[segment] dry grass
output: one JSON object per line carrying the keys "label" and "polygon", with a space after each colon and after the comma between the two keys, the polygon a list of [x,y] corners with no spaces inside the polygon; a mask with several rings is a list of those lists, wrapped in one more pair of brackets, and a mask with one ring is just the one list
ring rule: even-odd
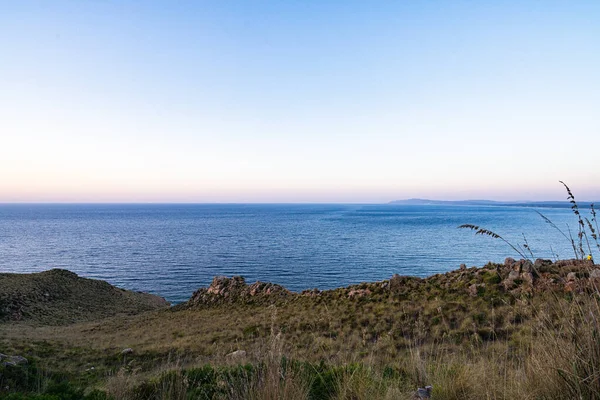
{"label": "dry grass", "polygon": [[[154,313],[128,320],[112,321],[67,327],[31,329],[22,340],[31,344],[38,340],[52,344],[52,354],[89,354],[89,362],[108,359],[97,384],[116,399],[146,398],[139,393],[151,393],[155,399],[185,399],[196,384],[187,373],[209,362],[216,368],[235,368],[238,362],[248,362],[256,367],[251,372],[236,375],[235,379],[222,381],[223,391],[209,398],[246,399],[308,399],[317,377],[332,377],[325,392],[332,399],[410,399],[418,386],[433,385],[433,399],[531,399],[600,398],[599,385],[600,345],[598,339],[599,302],[594,294],[582,293],[576,296],[547,298],[542,306],[531,299],[527,306],[515,302],[510,308],[513,314],[521,313],[527,307],[531,313],[510,336],[485,341],[475,333],[457,343],[454,338],[441,336],[434,340],[426,340],[431,328],[422,322],[415,321],[411,339],[396,340],[392,334],[375,342],[370,341],[357,312],[358,326],[343,336],[323,337],[336,323],[335,313],[313,316],[313,321],[328,320],[330,325],[308,324],[318,330],[286,333],[281,330],[287,319],[309,317],[303,310],[299,316],[284,308],[242,309],[248,317],[228,323],[220,308],[213,310],[186,310],[173,313]],[[227,331],[234,329],[235,321],[255,324],[260,321],[265,333],[237,342],[204,348],[217,334],[228,340]],[[233,361],[223,355],[238,348],[245,348],[249,353],[244,360]],[[133,344],[136,353],[128,360],[113,355],[122,348]],[[317,372],[309,374],[289,360],[309,360]],[[65,358],[57,366],[79,369],[85,367]],[[12,335],[25,333],[25,327],[12,326]],[[377,309],[364,305],[353,309],[377,313]],[[180,332],[175,339],[167,327],[177,326]],[[17,343],[17,338],[4,336],[4,342]],[[476,323],[466,311],[466,324]],[[307,348],[298,348],[296,340],[306,343]],[[142,333],[143,326],[154,326],[148,332]],[[325,360],[324,368],[318,370],[319,360]],[[86,352],[73,352],[80,345]],[[188,335],[198,340],[194,346]],[[89,347],[83,346],[87,335]],[[243,323],[235,332],[245,329]]]}
{"label": "dry grass", "polygon": [[[46,370],[61,370],[107,392],[117,399],[146,398],[143,393],[162,399],[183,399],[201,385],[193,377],[196,369],[208,364],[228,378],[216,378],[223,391],[206,398],[252,399],[297,399],[316,398],[311,394],[322,380],[324,399],[410,399],[417,386],[433,385],[434,399],[523,399],[597,398],[600,357],[597,291],[593,285],[577,292],[566,292],[563,284],[548,287],[543,291],[530,291],[525,282],[506,291],[493,274],[503,274],[495,264],[484,268],[461,270],[423,280],[407,279],[398,290],[378,291],[381,283],[365,285],[372,292],[370,297],[355,298],[340,290],[325,293],[318,297],[301,297],[271,306],[239,304],[155,312],[64,326],[31,326],[24,323],[0,325],[0,352],[18,354],[37,359]],[[576,272],[583,282],[589,282],[589,265],[544,265],[542,274],[564,280],[568,272]],[[245,358],[233,359],[226,355],[238,349],[247,351]],[[252,365],[251,369],[229,375],[240,363]],[[486,282],[485,290],[474,293],[468,287]],[[128,346],[134,349],[134,354],[124,356],[119,353]]]}
{"label": "dry grass", "polygon": [[35,325],[64,325],[78,322],[95,320],[120,315],[132,315],[147,311],[168,307],[168,303],[158,296],[121,289],[113,286],[104,281],[82,278],[67,270],[54,269],[38,273],[22,274],[0,273],[0,323],[7,322],[23,321]]}
{"label": "dry grass", "polygon": [[[462,271],[462,278],[453,281],[455,276],[441,276],[428,280],[408,281],[404,286],[406,293],[375,292],[368,298],[349,298],[343,291],[327,293],[318,298],[302,297],[290,302],[279,304],[273,308],[240,304],[216,306],[212,308],[152,312],[134,316],[113,318],[91,323],[83,323],[66,326],[32,326],[25,324],[0,324],[0,337],[4,338],[4,346],[45,358],[54,350],[57,357],[67,350],[80,351],[79,358],[92,363],[100,356],[117,355],[124,348],[133,348],[137,355],[148,354],[165,358],[169,356],[183,358],[186,363],[223,362],[226,354],[239,349],[247,350],[249,362],[263,361],[274,324],[284,341],[283,351],[293,357],[316,362],[323,360],[333,363],[346,363],[372,359],[380,365],[394,358],[420,337],[425,341],[444,338],[460,343],[471,340],[474,336],[487,337],[492,330],[500,336],[505,336],[521,327],[510,316],[515,310],[513,295],[501,293],[490,287],[489,292],[473,298],[466,292],[471,281],[484,282],[496,273],[492,267],[487,269]],[[499,302],[496,295],[505,297],[504,303]],[[73,361],[66,359],[65,366],[71,365]],[[55,367],[60,367],[60,359],[56,359]]]}

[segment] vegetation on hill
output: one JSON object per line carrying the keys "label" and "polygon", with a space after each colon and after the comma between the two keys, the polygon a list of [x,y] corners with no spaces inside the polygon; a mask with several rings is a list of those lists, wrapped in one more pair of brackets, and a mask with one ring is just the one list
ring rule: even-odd
{"label": "vegetation on hill", "polygon": [[145,293],[133,292],[115,287],[104,281],[82,278],[70,271],[58,269],[53,269],[42,273],[20,274],[0,273],[0,323],[10,321],[24,321],[48,325],[61,325],[79,322],[96,320],[121,314],[138,314],[142,312],[167,307],[168,303],[163,298]]}
{"label": "vegetation on hill", "polygon": [[360,284],[334,290],[293,293],[280,286],[263,283],[248,284],[241,278],[215,278],[211,287],[199,289],[188,302],[172,308],[62,326],[33,326],[25,322],[0,324],[0,353],[25,356],[31,363],[0,367],[0,392],[15,398],[46,399],[58,388],[81,398],[147,399],[244,398],[267,399],[382,399],[411,398],[417,386],[433,385],[433,399],[528,398],[552,399],[569,398],[581,392],[580,398],[600,398],[600,355],[600,346],[595,339],[599,331],[597,285],[600,278],[600,267],[586,260],[548,261],[508,260],[503,264],[489,264],[482,268],[465,268],[423,279],[395,276],[386,281]]}

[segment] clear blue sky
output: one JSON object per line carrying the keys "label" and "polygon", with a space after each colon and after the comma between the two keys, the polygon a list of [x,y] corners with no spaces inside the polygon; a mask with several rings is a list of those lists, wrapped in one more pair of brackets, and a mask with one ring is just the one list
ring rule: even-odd
{"label": "clear blue sky", "polygon": [[566,180],[581,200],[600,200],[600,1],[409,1],[387,2],[345,1],[35,1],[0,1],[0,201],[357,202],[377,202],[414,197],[449,199],[564,199],[559,179]]}

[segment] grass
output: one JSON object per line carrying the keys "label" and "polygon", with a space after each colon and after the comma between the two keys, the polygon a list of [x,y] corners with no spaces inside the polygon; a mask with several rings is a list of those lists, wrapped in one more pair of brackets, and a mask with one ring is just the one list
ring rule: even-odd
{"label": "grass", "polygon": [[[544,367],[555,365],[554,379],[555,385],[567,394],[565,377],[572,376],[565,365],[572,348],[567,335],[576,325],[580,330],[590,326],[589,317],[596,294],[589,263],[576,260],[570,263],[539,263],[539,275],[532,284],[523,279],[516,279],[511,286],[504,286],[515,265],[490,264],[482,268],[463,269],[422,279],[396,276],[389,280],[322,292],[317,296],[297,294],[284,299],[278,298],[270,305],[242,300],[204,307],[195,305],[62,326],[34,325],[23,322],[0,325],[0,352],[23,355],[34,360],[37,370],[29,372],[39,383],[29,382],[4,392],[43,394],[55,377],[64,377],[71,386],[92,394],[94,389],[116,399],[155,398],[288,398],[361,399],[409,398],[418,386],[434,385],[434,399],[517,398],[536,393],[526,398],[558,398],[542,391],[541,377],[548,375]],[[567,275],[573,271],[578,277],[576,290],[568,291]],[[592,341],[579,344],[578,360],[587,354]],[[247,353],[239,360],[226,356],[239,348]],[[352,291],[368,289],[371,294],[363,297],[349,296]],[[555,349],[565,350],[561,357],[547,353]],[[133,354],[120,354],[123,348],[133,348]],[[580,305],[589,311],[575,312]],[[575,371],[586,371],[582,365]]]}
{"label": "grass", "polygon": [[117,288],[103,281],[82,278],[67,270],[55,269],[44,272],[28,274],[20,274],[0,273],[0,323],[11,321],[26,321],[33,324],[56,325],[101,319],[119,314],[138,314],[142,312],[167,307],[168,303],[160,297],[144,293],[139,293]]}

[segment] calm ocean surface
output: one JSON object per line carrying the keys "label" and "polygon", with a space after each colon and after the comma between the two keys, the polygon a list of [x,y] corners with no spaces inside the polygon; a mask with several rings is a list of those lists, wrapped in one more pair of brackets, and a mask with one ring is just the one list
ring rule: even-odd
{"label": "calm ocean surface", "polygon": [[[518,257],[505,243],[488,237],[475,236],[473,232],[456,228],[459,224],[472,223],[493,230],[511,242],[521,244],[525,235],[536,257],[552,258],[555,253],[564,258],[572,258],[568,243],[530,208],[520,207],[444,206],[358,205],[35,205],[0,205],[0,272],[31,272],[63,267],[86,277],[102,279],[124,288],[155,293],[174,303],[187,300],[195,289],[209,284],[214,275],[243,275],[249,281],[261,280],[275,282],[297,291],[309,288],[332,288],[360,282],[387,279],[394,273],[423,277],[457,268],[461,263],[480,266],[489,261],[501,262],[507,256]],[[546,208],[540,210],[562,228],[568,223],[575,232],[577,226],[570,209]]]}

